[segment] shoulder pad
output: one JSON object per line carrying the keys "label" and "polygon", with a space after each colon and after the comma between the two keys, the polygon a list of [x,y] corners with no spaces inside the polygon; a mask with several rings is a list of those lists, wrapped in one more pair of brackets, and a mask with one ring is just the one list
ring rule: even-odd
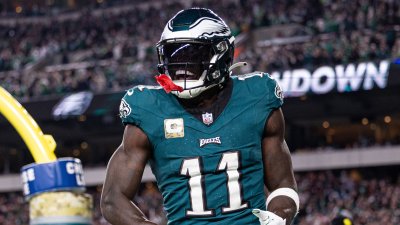
{"label": "shoulder pad", "polygon": [[240,80],[244,80],[255,77],[261,77],[261,78],[267,75],[268,76],[270,75],[268,74],[263,72],[255,71],[255,72],[239,75],[235,76],[238,77],[236,78]]}
{"label": "shoulder pad", "polygon": [[121,101],[119,108],[119,115],[121,119],[124,124],[131,123],[136,125],[140,125],[140,119],[141,119],[139,111],[145,108],[147,103],[151,101],[154,95],[151,90],[157,90],[162,89],[162,87],[156,86],[138,85],[126,91],[124,96]]}
{"label": "shoulder pad", "polygon": [[268,102],[277,102],[280,106],[283,102],[283,93],[278,83],[270,74],[256,71],[256,72],[240,75],[232,77],[237,79],[242,82],[245,82],[245,86],[247,86],[251,93],[257,96],[268,99]]}
{"label": "shoulder pad", "polygon": [[161,89],[163,88],[159,86],[145,85],[138,85],[134,87],[130,89],[129,88],[126,92],[126,95],[131,96],[136,92],[142,92],[148,90],[156,90]]}

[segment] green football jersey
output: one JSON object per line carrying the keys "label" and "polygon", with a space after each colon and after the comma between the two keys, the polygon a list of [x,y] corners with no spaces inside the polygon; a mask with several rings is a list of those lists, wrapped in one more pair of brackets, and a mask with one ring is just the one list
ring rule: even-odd
{"label": "green football jersey", "polygon": [[267,73],[253,73],[244,75],[231,77],[233,84],[232,94],[225,108],[217,118],[213,118],[212,114],[204,113],[202,122],[187,112],[179,103],[176,96],[167,93],[159,87],[138,86],[127,91],[121,102],[120,115],[123,123],[136,125],[146,133],[152,145],[153,153],[150,162],[151,167],[164,200],[164,208],[167,213],[168,225],[210,225],[259,225],[258,219],[251,213],[253,208],[265,209],[264,181],[261,143],[265,123],[271,112],[281,106],[283,102],[282,93],[277,83]]}

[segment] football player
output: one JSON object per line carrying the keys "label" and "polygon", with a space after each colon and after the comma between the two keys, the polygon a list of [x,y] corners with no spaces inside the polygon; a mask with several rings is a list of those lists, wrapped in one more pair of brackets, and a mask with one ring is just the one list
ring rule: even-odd
{"label": "football player", "polygon": [[[265,73],[259,72],[237,76],[231,74],[234,49],[234,38],[225,22],[211,10],[202,8],[192,8],[178,12],[167,24],[157,45],[160,75],[156,77],[160,86],[137,86],[127,91],[121,102],[120,109],[120,116],[125,127],[122,143],[111,158],[108,167],[101,200],[101,209],[106,220],[115,225],[130,224],[153,225],[132,201],[138,190],[146,163],[149,162],[157,181],[158,188],[162,194],[169,225],[217,225],[281,225],[290,224],[299,209],[299,199],[289,151],[284,138],[284,118],[280,108],[283,102],[282,92],[275,80]],[[264,184],[270,193],[266,200],[264,191]]]}

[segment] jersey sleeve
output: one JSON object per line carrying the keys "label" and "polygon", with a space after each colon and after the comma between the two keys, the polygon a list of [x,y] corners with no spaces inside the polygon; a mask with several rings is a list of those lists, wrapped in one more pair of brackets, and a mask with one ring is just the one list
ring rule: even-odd
{"label": "jersey sleeve", "polygon": [[254,93],[257,103],[254,108],[255,112],[254,121],[256,129],[259,133],[261,137],[265,127],[266,122],[267,124],[268,119],[273,111],[281,107],[283,103],[283,95],[278,83],[273,77],[266,73],[259,72],[258,74],[251,79],[251,92]]}
{"label": "jersey sleeve", "polygon": [[265,94],[264,99],[264,103],[266,107],[274,109],[281,107],[283,105],[283,101],[284,97],[283,96],[283,92],[280,87],[277,81],[267,73],[263,73],[262,79],[265,86],[266,93]]}
{"label": "jersey sleeve", "polygon": [[139,112],[140,110],[138,106],[139,103],[137,94],[135,90],[135,88],[132,88],[127,91],[121,101],[119,108],[119,115],[123,124],[125,125],[127,124],[131,124],[136,126],[140,126],[141,122],[140,114]]}

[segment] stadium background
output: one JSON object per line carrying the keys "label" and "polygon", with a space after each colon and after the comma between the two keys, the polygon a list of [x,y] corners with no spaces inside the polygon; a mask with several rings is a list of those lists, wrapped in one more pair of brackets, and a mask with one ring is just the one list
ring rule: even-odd
{"label": "stadium background", "polygon": [[[107,161],[120,142],[123,128],[118,117],[119,100],[127,88],[137,84],[153,84],[157,61],[154,47],[167,20],[181,9],[193,6],[210,7],[226,21],[236,36],[236,61],[247,61],[250,65],[234,72],[239,74],[255,70],[270,72],[279,82],[286,96],[284,108],[287,141],[291,150],[301,199],[301,210],[294,224],[328,224],[338,213],[351,214],[355,224],[400,224],[400,78],[400,5],[398,1],[388,0],[375,1],[369,0],[342,1],[338,0],[263,1],[259,0],[179,1],[78,0],[2,0],[0,4],[0,84],[22,103],[39,124],[45,133],[52,134],[58,145],[56,151],[58,157],[70,156],[80,158],[83,162],[88,192],[94,196],[94,224],[106,224],[99,211],[99,199]],[[33,162],[31,155],[13,127],[0,114],[0,225],[28,224],[28,205],[23,201],[19,171],[22,166]],[[165,225],[161,197],[156,188],[151,172],[147,169],[139,195],[134,200],[152,221]]]}

